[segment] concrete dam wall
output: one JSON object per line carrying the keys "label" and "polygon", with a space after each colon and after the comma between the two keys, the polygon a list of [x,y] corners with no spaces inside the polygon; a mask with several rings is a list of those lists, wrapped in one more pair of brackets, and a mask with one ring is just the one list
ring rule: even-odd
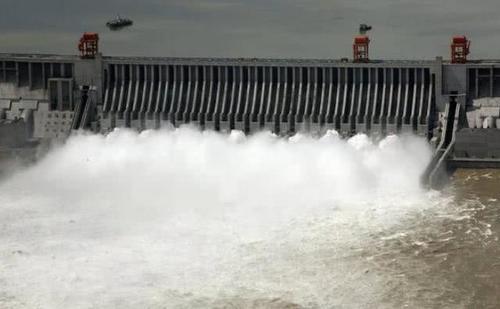
{"label": "concrete dam wall", "polygon": [[238,129],[247,132],[253,132],[265,129],[284,135],[300,131],[313,132],[329,129],[335,129],[344,134],[352,134],[356,132],[370,132],[384,134],[405,131],[427,134],[432,107],[435,106],[434,78],[429,67],[393,67],[381,66],[363,67],[341,66],[330,63],[298,62],[282,63],[249,62],[233,63],[179,65],[173,64],[124,64],[117,62],[108,62],[104,69],[104,92],[101,129],[105,131],[115,127],[130,127],[140,129],[151,129],[171,125],[178,126],[187,123],[193,123],[207,129],[224,130]]}
{"label": "concrete dam wall", "polygon": [[153,129],[191,124],[207,129],[226,131],[236,129],[249,133],[265,130],[284,135],[300,132],[321,133],[333,128],[345,136],[361,133],[383,135],[409,132],[427,137],[435,145],[442,158],[436,162],[463,164],[473,162],[486,166],[497,165],[500,155],[500,62],[487,60],[455,64],[438,59],[426,61],[381,61],[355,62],[347,60],[281,59],[231,59],[104,57],[99,54],[94,59],[83,59],[77,56],[1,54],[0,62],[0,147],[7,148],[67,137],[72,130],[82,129],[105,133],[117,127],[127,127],[139,130]]}

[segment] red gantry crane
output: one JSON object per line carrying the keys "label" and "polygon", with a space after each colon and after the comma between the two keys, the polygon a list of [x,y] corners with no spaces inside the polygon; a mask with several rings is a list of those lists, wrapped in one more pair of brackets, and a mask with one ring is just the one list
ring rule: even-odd
{"label": "red gantry crane", "polygon": [[98,52],[98,45],[99,37],[97,33],[85,32],[80,39],[78,47],[80,52],[80,57],[83,59],[94,59]]}
{"label": "red gantry crane", "polygon": [[369,62],[369,46],[370,40],[368,36],[366,35],[359,35],[354,38],[353,51],[353,61],[356,62]]}
{"label": "red gantry crane", "polygon": [[463,35],[459,35],[461,36],[454,36],[452,40],[451,49],[451,62],[454,63],[466,63],[467,61],[467,57],[470,52],[470,41]]}

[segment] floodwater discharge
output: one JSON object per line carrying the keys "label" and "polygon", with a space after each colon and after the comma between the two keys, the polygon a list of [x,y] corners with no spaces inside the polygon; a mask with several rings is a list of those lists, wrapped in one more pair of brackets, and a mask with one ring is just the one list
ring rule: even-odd
{"label": "floodwater discharge", "polygon": [[392,136],[376,141],[360,134],[344,141],[332,131],[320,138],[300,135],[285,139],[264,133],[246,137],[240,132],[224,134],[184,128],[173,131],[147,131],[140,134],[119,129],[107,135],[77,135],[52,150],[37,163],[0,181],[0,308],[333,308],[493,308],[500,304],[500,250],[498,246],[500,227],[500,173],[492,171],[458,171],[449,189],[439,192],[421,188],[419,177],[433,153],[425,140],[412,136]]}

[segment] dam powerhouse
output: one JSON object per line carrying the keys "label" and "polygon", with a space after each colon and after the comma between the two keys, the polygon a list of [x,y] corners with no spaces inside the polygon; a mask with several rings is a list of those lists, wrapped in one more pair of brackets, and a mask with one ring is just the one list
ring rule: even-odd
{"label": "dam powerhouse", "polygon": [[451,38],[451,59],[382,61],[369,59],[370,38],[365,35],[355,36],[352,59],[247,59],[116,57],[102,56],[98,50],[98,34],[85,32],[79,43],[80,55],[0,54],[0,150],[13,151],[67,138],[74,129],[105,133],[121,127],[139,130],[156,129],[190,124],[205,129],[225,131],[236,129],[249,133],[266,130],[282,135],[304,132],[321,134],[328,130],[335,130],[345,136],[361,133],[383,136],[389,134],[412,133],[426,137],[437,149],[424,177],[430,182],[436,182],[442,170],[448,167],[500,167],[500,60],[468,60],[470,41],[464,35]]}

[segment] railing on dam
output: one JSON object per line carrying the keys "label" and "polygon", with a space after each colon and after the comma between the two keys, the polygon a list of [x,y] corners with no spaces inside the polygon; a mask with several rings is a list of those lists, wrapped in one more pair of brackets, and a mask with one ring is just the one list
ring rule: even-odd
{"label": "railing on dam", "polygon": [[327,129],[335,129],[345,134],[357,132],[368,132],[385,134],[407,131],[425,135],[429,132],[430,116],[435,104],[435,78],[429,67],[417,66],[393,67],[387,66],[287,66],[258,64],[254,65],[215,65],[145,64],[107,63],[104,67],[104,83],[101,130],[106,131],[116,127],[132,127],[138,130],[190,123],[215,130],[240,129],[248,133],[264,129],[283,134],[304,131],[316,132]]}

